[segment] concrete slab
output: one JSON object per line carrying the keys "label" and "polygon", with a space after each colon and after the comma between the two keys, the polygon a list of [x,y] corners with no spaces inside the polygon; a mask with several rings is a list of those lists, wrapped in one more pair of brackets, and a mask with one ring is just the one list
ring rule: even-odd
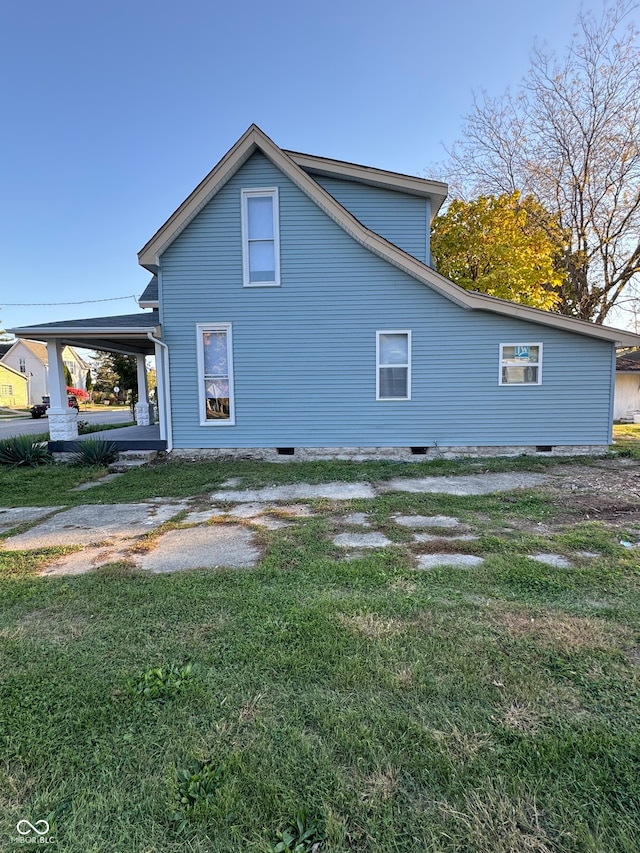
{"label": "concrete slab", "polygon": [[515,473],[492,473],[472,475],[440,477],[410,478],[397,478],[379,485],[379,490],[384,492],[395,491],[415,493],[437,493],[463,496],[491,494],[491,493],[538,486],[546,482],[549,478],[544,475],[529,473],[513,472]]}
{"label": "concrete slab", "polygon": [[83,574],[104,565],[126,559],[130,560],[126,545],[118,547],[88,548],[64,556],[52,563],[41,572],[41,576],[71,576]]}
{"label": "concrete slab", "polygon": [[571,562],[563,556],[557,554],[543,553],[539,553],[534,555],[527,555],[529,559],[554,567],[563,568],[571,568],[572,566]]}
{"label": "concrete slab", "polygon": [[429,542],[438,540],[453,541],[471,541],[476,540],[480,537],[474,534],[448,535],[442,534],[438,535],[423,533],[416,533],[413,538],[415,542]]}
{"label": "concrete slab", "polygon": [[376,497],[376,490],[369,483],[336,483],[314,484],[298,483],[288,485],[267,487],[255,490],[221,491],[212,494],[211,499],[215,501],[225,501],[237,503],[262,502],[272,502],[296,500],[310,500],[323,498],[333,500],[367,499]]}
{"label": "concrete slab", "polygon": [[135,563],[142,569],[157,573],[161,573],[213,567],[248,568],[255,566],[260,558],[260,552],[254,543],[254,536],[250,530],[241,525],[213,525],[204,527],[170,531],[158,538],[155,549],[144,554],[134,556]]}
{"label": "concrete slab", "polygon": [[367,513],[352,513],[343,519],[343,523],[350,526],[371,528],[370,517]]}
{"label": "concrete slab", "polygon": [[58,506],[50,507],[30,507],[8,508],[0,508],[0,532],[4,532],[22,524],[37,521],[62,508]]}
{"label": "concrete slab", "polygon": [[82,492],[109,482],[118,477],[122,476],[123,473],[115,472],[106,475],[94,481],[87,482],[79,485],[70,490],[73,492]]}
{"label": "concrete slab", "polygon": [[408,515],[404,516],[395,516],[393,519],[396,524],[406,527],[413,528],[454,528],[460,525],[460,521],[457,518],[443,515],[433,516]]}
{"label": "concrete slab", "polygon": [[375,548],[386,547],[393,544],[383,533],[375,532],[370,533],[345,533],[337,535],[332,542],[339,547],[350,548]]}
{"label": "concrete slab", "polygon": [[174,516],[185,508],[186,502],[169,504],[149,504],[145,503],[104,505],[88,505],[71,508],[38,525],[25,533],[10,537],[0,542],[0,546],[7,550],[27,550],[60,545],[85,545],[98,542],[120,540],[140,536],[157,527]]}
{"label": "concrete slab", "polygon": [[418,557],[418,569],[430,569],[439,566],[450,566],[460,568],[471,568],[480,565],[484,562],[484,558],[473,555],[463,554],[426,554]]}

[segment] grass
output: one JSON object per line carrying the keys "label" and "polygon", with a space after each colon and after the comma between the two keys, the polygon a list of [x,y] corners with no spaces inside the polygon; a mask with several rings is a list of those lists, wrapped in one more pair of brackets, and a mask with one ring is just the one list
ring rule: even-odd
{"label": "grass", "polygon": [[616,449],[621,451],[637,460],[640,460],[640,424],[615,424],[613,430],[613,436]]}
{"label": "grass", "polygon": [[[629,852],[640,848],[640,568],[637,552],[620,546],[620,530],[596,521],[554,525],[556,508],[544,490],[473,497],[390,493],[341,505],[315,501],[314,514],[279,530],[260,532],[266,551],[256,570],[212,570],[150,577],[121,562],[77,577],[42,578],[37,572],[61,551],[0,552],[0,839],[8,840],[19,819],[48,820],[58,848],[66,852],[123,851],[266,853],[299,843],[329,853],[463,853]],[[57,466],[58,493],[46,477],[3,482],[4,493],[17,505],[39,492],[57,503],[138,499],[158,494],[207,496],[230,476],[241,476],[243,486],[297,481],[384,479],[401,474],[479,471],[478,463],[264,465],[249,463],[181,463],[142,468],[87,493],[68,492],[80,470]],[[486,557],[479,568],[414,571],[414,557],[429,548],[393,523],[395,513],[454,514],[480,535],[463,549]],[[378,529],[393,532],[394,547],[346,560],[331,541],[345,515],[366,511]],[[538,459],[482,462],[481,469],[541,469]],[[535,551],[565,554],[573,567],[555,568],[528,559]],[[558,510],[570,515],[569,496]],[[579,550],[600,554],[597,558],[579,557]]]}

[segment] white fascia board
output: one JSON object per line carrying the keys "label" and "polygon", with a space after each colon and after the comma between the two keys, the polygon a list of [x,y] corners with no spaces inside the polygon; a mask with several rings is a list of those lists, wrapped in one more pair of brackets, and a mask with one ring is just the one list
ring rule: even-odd
{"label": "white fascia board", "polygon": [[292,151],[284,151],[301,168],[314,174],[345,179],[357,182],[432,199],[435,213],[444,202],[448,193],[448,187],[446,183],[375,168]]}

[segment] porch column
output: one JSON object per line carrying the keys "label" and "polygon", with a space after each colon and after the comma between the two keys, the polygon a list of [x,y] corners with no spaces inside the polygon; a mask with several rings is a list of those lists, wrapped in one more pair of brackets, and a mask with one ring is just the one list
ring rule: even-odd
{"label": "porch column", "polygon": [[155,346],[155,359],[156,365],[157,387],[158,420],[160,431],[160,439],[167,441],[167,419],[165,385],[168,379],[165,374],[163,352],[161,346],[156,341]]}
{"label": "porch column", "polygon": [[77,410],[68,406],[63,360],[63,345],[59,339],[52,339],[47,344],[50,404],[48,412],[50,440],[72,440],[78,437]]}
{"label": "porch column", "polygon": [[145,359],[144,354],[136,354],[137,370],[138,396],[138,401],[135,407],[135,419],[138,426],[148,426],[150,423],[150,419],[148,393],[148,388]]}

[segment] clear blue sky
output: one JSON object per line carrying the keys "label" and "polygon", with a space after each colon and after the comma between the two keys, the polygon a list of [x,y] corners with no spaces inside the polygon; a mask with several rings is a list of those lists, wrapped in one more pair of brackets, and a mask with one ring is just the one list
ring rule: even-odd
{"label": "clear blue sky", "polygon": [[262,2],[222,3],[211,0],[110,0],[101,4],[82,0],[14,0],[0,8],[0,328],[61,319],[135,312],[133,299],[85,305],[14,307],[11,303],[73,302],[141,294],[150,276],[136,264],[139,249],[253,121],[282,147],[413,174],[423,174],[458,136],[474,90],[498,94],[524,76],[535,38],[561,50],[570,38],[581,0],[444,0],[329,0],[323,3]]}

